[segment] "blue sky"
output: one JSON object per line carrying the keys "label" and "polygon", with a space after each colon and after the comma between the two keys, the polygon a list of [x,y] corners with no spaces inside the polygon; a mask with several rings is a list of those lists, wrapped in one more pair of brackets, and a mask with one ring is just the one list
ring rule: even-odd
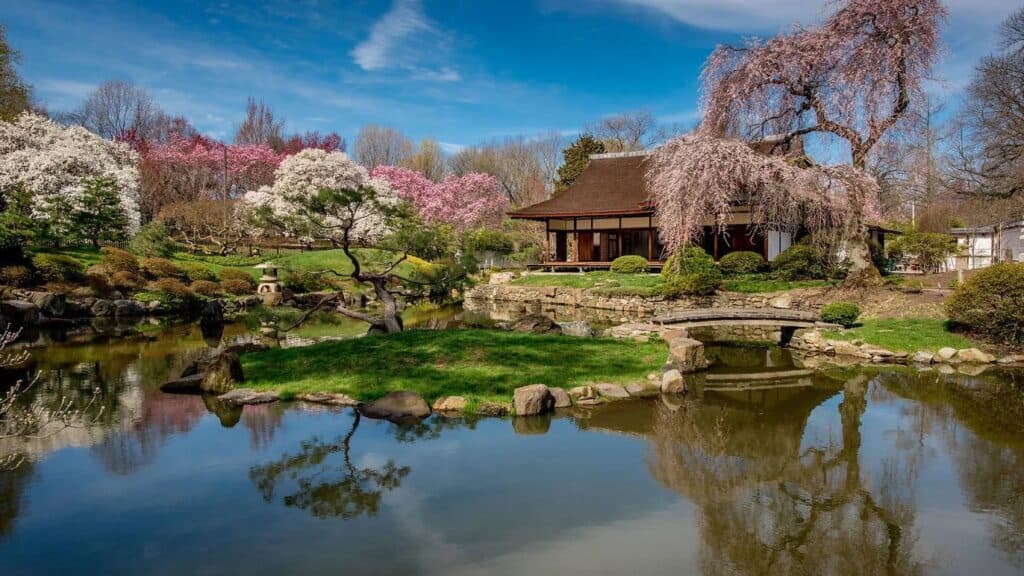
{"label": "blue sky", "polygon": [[[351,140],[361,124],[374,123],[397,127],[416,139],[433,136],[450,150],[492,138],[559,131],[570,135],[588,122],[623,111],[646,108],[664,122],[692,123],[698,116],[698,75],[703,61],[716,44],[783,31],[794,22],[812,23],[824,13],[822,0],[357,0],[344,3],[322,0],[94,2],[90,1],[9,0],[0,15],[12,44],[22,52],[21,74],[35,86],[38,98],[53,111],[74,108],[100,81],[127,79],[147,88],[166,111],[187,116],[200,130],[217,137],[229,137],[249,95],[261,97],[287,119],[289,130],[336,130]],[[946,55],[932,89],[955,103],[976,59],[994,48],[996,26],[1020,3],[1008,0],[950,0]]]}

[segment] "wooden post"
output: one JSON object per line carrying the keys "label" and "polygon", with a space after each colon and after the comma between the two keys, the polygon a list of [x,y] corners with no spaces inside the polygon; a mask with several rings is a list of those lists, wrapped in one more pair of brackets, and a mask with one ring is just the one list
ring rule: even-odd
{"label": "wooden post", "polygon": [[713,259],[717,262],[719,258],[718,257],[719,247],[718,249],[719,243],[719,235],[717,231],[716,232],[713,227],[713,235],[714,233],[713,242]]}
{"label": "wooden post", "polygon": [[648,262],[653,260],[653,236],[655,232],[653,229],[649,229],[648,232],[648,248],[647,246]]}
{"label": "wooden post", "polygon": [[550,219],[545,219],[545,241],[546,239],[545,248],[545,252],[543,262],[547,262],[550,258]]}
{"label": "wooden post", "polygon": [[620,216],[618,219],[617,248],[617,257],[622,257],[622,219]]}

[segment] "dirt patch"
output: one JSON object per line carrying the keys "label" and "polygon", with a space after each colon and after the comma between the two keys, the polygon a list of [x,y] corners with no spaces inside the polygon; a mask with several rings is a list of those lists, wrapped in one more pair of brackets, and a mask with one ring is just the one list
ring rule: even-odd
{"label": "dirt patch", "polygon": [[944,304],[949,292],[945,290],[925,290],[919,293],[907,292],[892,288],[847,289],[841,288],[834,288],[822,294],[823,302],[849,301],[859,304],[862,309],[862,318],[908,318],[913,317],[946,319]]}

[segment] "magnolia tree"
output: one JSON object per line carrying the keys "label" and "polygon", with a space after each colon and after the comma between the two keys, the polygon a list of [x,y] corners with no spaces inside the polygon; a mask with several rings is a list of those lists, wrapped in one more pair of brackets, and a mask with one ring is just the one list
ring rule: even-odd
{"label": "magnolia tree", "polygon": [[393,286],[397,281],[409,281],[397,275],[396,268],[409,257],[406,251],[374,270],[365,265],[353,249],[358,246],[377,246],[397,226],[402,203],[385,181],[371,177],[365,169],[349,159],[345,153],[308,149],[285,159],[275,173],[274,183],[246,195],[245,200],[254,210],[259,221],[308,241],[325,241],[341,249],[352,265],[351,278],[357,282],[371,285],[383,307],[382,316],[378,317],[348,309],[340,302],[337,311],[347,316],[368,322],[373,327],[390,333],[402,331],[402,324],[398,312],[396,296],[400,291]]}
{"label": "magnolia tree", "polygon": [[417,171],[406,168],[390,166],[380,166],[372,170],[372,177],[384,179],[401,199],[409,201],[425,221],[452,225],[457,232],[483,227],[499,225],[508,206],[507,198],[500,192],[497,180],[491,175],[479,173],[468,173],[461,176],[448,175],[440,182],[433,182]]}
{"label": "magnolia tree", "polygon": [[[673,246],[700,236],[699,219],[712,219],[724,226],[729,212],[726,201],[753,201],[760,226],[791,227],[798,223],[813,229],[838,231],[845,237],[853,282],[878,278],[871,265],[865,231],[876,205],[877,187],[862,173],[869,153],[889,130],[908,124],[914,104],[924,100],[922,85],[939,55],[941,25],[946,13],[939,0],[847,0],[818,27],[802,28],[766,41],[750,41],[743,47],[721,46],[711,54],[702,73],[704,115],[697,137],[675,142],[654,154],[648,175],[667,244]],[[757,149],[771,153],[795,149],[797,140],[813,134],[847,144],[852,166],[818,167],[807,161],[790,163],[763,158],[723,139],[732,136],[761,142]],[[687,176],[678,162],[699,170]],[[726,189],[721,183],[723,176],[738,187]],[[690,161],[682,156],[689,151],[700,157]]]}
{"label": "magnolia tree", "polygon": [[0,195],[18,189],[27,191],[31,196],[32,218],[58,235],[65,235],[69,233],[67,213],[69,208],[83,205],[88,182],[102,179],[112,184],[125,217],[126,233],[132,233],[139,226],[139,156],[126,144],[106,140],[78,126],[66,128],[42,116],[25,112],[12,123],[0,123]]}

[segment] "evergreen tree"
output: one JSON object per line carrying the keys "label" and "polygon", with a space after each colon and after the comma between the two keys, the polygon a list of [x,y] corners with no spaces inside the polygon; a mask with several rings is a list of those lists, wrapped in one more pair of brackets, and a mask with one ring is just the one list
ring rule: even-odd
{"label": "evergreen tree", "polygon": [[73,235],[81,239],[90,241],[95,247],[99,247],[100,241],[114,242],[126,239],[126,232],[129,222],[125,211],[121,205],[117,183],[111,178],[98,178],[85,181],[83,192],[70,214],[70,223]]}
{"label": "evergreen tree", "polygon": [[579,136],[573,144],[563,150],[563,165],[558,169],[554,192],[556,195],[565,191],[581,174],[588,164],[590,155],[604,153],[606,149],[604,143],[589,134],[584,134]]}

